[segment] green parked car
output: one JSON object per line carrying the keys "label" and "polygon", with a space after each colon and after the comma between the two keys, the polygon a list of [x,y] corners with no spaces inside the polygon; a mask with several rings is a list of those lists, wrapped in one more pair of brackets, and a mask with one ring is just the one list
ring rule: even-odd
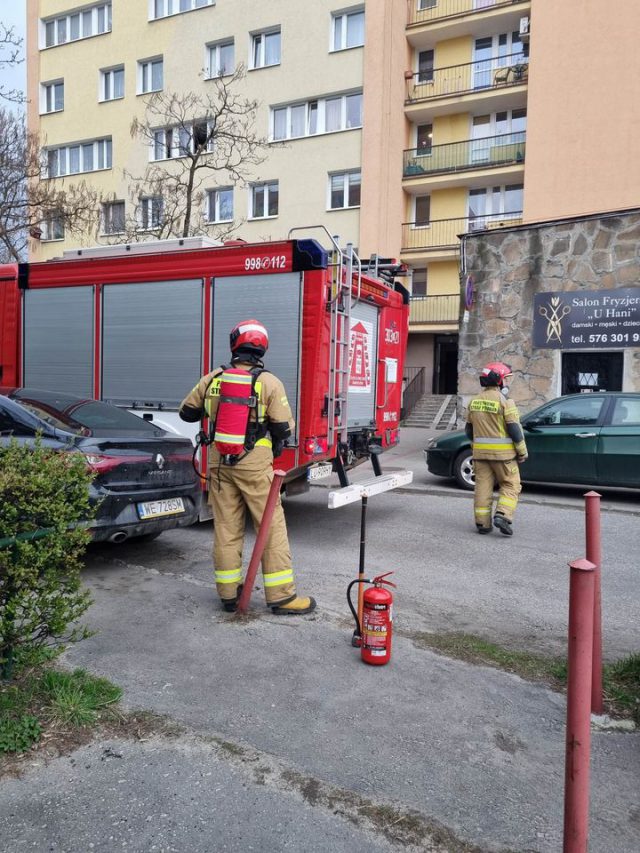
{"label": "green parked car", "polygon": [[[542,405],[521,418],[529,454],[528,460],[520,467],[522,481],[640,489],[640,393],[593,392],[564,396]],[[428,470],[435,475],[455,479],[460,487],[471,490],[475,487],[470,443],[464,431],[457,431],[432,440],[424,451]]]}

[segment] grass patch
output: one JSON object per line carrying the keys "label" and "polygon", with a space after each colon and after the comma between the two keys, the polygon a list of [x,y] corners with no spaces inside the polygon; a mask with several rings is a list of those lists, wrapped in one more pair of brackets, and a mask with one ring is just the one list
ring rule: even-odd
{"label": "grass patch", "polygon": [[[446,656],[462,660],[478,665],[492,666],[518,675],[526,680],[542,682],[557,690],[565,689],[567,681],[567,659],[550,657],[507,648],[470,634],[458,633],[433,634],[425,633],[406,633],[418,647],[431,649]],[[629,656],[615,663],[603,665],[603,689],[607,713],[616,717],[630,717],[640,726],[640,653]]]}
{"label": "grass patch", "polygon": [[49,668],[35,667],[25,667],[13,682],[0,682],[0,754],[24,752],[37,743],[45,729],[49,732],[63,731],[68,735],[70,730],[97,725],[108,715],[109,709],[121,698],[121,690],[104,678],[95,677],[80,668],[70,673]]}

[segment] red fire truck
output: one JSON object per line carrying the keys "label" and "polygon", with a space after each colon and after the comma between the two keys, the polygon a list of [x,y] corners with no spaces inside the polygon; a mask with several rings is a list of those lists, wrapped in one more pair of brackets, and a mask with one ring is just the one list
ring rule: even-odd
{"label": "red fire truck", "polygon": [[[0,266],[0,387],[22,386],[67,392],[125,407],[166,429],[195,438],[199,426],[186,424],[178,419],[177,407],[202,374],[229,360],[229,331],[240,320],[255,316],[267,327],[271,343],[264,364],[284,382],[296,422],[296,431],[276,464],[287,472],[287,492],[303,490],[309,480],[337,469],[343,486],[348,483],[346,471],[379,447],[388,448],[398,442],[403,367],[408,335],[408,293],[395,278],[402,266],[375,258],[363,265],[349,245],[344,251],[327,232],[326,247],[309,238],[251,244],[239,241],[222,244],[195,238],[65,251],[62,258],[38,263]],[[380,472],[373,454],[374,470]]]}

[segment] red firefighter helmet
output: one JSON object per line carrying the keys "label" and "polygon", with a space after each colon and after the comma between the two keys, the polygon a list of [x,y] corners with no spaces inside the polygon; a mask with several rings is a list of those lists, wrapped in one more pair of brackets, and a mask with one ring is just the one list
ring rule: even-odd
{"label": "red firefighter helmet", "polygon": [[230,334],[230,347],[232,354],[241,349],[246,349],[262,356],[268,348],[269,340],[266,328],[256,319],[247,319],[237,324],[232,330]]}
{"label": "red firefighter helmet", "polygon": [[510,366],[501,362],[494,362],[486,365],[481,372],[480,377],[480,383],[482,387],[496,386],[502,388],[506,378],[512,376],[512,371]]}

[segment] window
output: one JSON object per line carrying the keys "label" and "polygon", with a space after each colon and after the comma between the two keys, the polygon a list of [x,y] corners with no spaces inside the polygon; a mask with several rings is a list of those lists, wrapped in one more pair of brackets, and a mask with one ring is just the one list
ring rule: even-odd
{"label": "window", "polygon": [[207,194],[207,221],[214,223],[233,221],[233,190],[230,186],[211,190]]}
{"label": "window", "polygon": [[[528,61],[518,31],[475,39],[473,54],[473,85],[474,89],[490,87],[498,82],[506,82],[510,78],[496,75],[497,69],[517,66],[522,69],[519,73],[521,77]],[[513,82],[520,78],[514,74]]]}
{"label": "window", "polygon": [[365,26],[364,8],[349,12],[335,13],[332,17],[333,30],[332,37],[332,50],[337,51],[358,46],[364,46]]}
{"label": "window", "polygon": [[281,57],[281,34],[279,29],[279,30],[263,32],[252,35],[251,68],[255,69],[279,64]]}
{"label": "window", "polygon": [[278,215],[279,189],[278,181],[250,185],[250,203],[249,218],[253,219],[270,217]]}
{"label": "window", "polygon": [[339,209],[353,207],[358,207],[360,204],[361,180],[361,174],[360,170],[354,170],[352,171],[337,173],[329,176],[329,209]]}
{"label": "window", "polygon": [[60,80],[53,82],[42,84],[40,90],[41,94],[40,113],[50,113],[64,110],[64,82]]}
{"label": "window", "polygon": [[631,397],[625,398],[624,397],[616,400],[615,406],[611,422],[611,426],[632,425],[636,425],[640,424],[640,400]]}
{"label": "window", "polygon": [[595,426],[598,422],[604,401],[605,399],[594,394],[586,394],[582,397],[566,400],[562,400],[552,404],[540,412],[531,423],[542,426],[547,425],[590,426]]}
{"label": "window", "polygon": [[63,44],[69,41],[79,40],[112,31],[112,4],[110,2],[97,4],[82,11],[41,20],[40,25],[40,46],[45,48]]}
{"label": "window", "polygon": [[523,184],[518,184],[470,190],[468,202],[469,230],[483,230],[488,223],[521,216],[523,205]]}
{"label": "window", "polygon": [[235,68],[234,47],[234,42],[232,38],[231,40],[216,43],[207,46],[207,77],[212,78],[221,77],[227,75],[232,74]]}
{"label": "window", "polygon": [[195,154],[213,150],[213,141],[210,137],[211,128],[205,120],[189,125],[173,128],[163,128],[153,131],[153,140],[150,150],[150,160],[155,161],[183,157],[189,154]]}
{"label": "window", "polygon": [[421,298],[427,296],[427,268],[422,269],[414,269],[412,272],[412,298],[415,297]]}
{"label": "window", "polygon": [[65,236],[65,230],[63,218],[58,211],[54,211],[46,216],[42,223],[42,234],[41,239],[44,241],[63,240]]}
{"label": "window", "polygon": [[116,201],[102,204],[102,225],[104,234],[116,234],[124,232],[125,228],[125,201]]}
{"label": "window", "polygon": [[360,127],[362,126],[362,92],[337,96],[272,108],[272,140],[288,139]]}
{"label": "window", "polygon": [[418,10],[425,10],[434,8],[438,5],[438,0],[417,0],[417,4]]}
{"label": "window", "polygon": [[430,198],[429,194],[424,196],[416,196],[415,201],[415,225],[424,227],[430,225]]}
{"label": "window", "polygon": [[418,83],[432,82],[434,78],[434,50],[424,50],[419,52],[418,57]]}
{"label": "window", "polygon": [[431,155],[432,151],[433,129],[431,124],[419,125],[417,128],[417,142],[416,147],[417,155],[426,156]]}
{"label": "window", "polygon": [[47,164],[47,177],[52,178],[97,170],[112,168],[112,138],[106,138],[82,143],[73,143],[68,145],[45,149],[45,156]]}
{"label": "window", "polygon": [[161,223],[163,210],[163,201],[162,197],[142,197],[140,200],[139,215],[140,228],[143,230],[150,230],[159,227]]}
{"label": "window", "polygon": [[100,72],[100,96],[99,100],[103,102],[123,98],[124,96],[124,66],[119,66],[115,68],[102,70]]}
{"label": "window", "polygon": [[138,83],[138,94],[144,94],[162,90],[163,86],[163,60],[161,57],[138,62],[138,72],[139,76]]}
{"label": "window", "polygon": [[215,4],[215,0],[150,0],[149,5],[149,20],[153,20],[178,14],[201,8]]}

